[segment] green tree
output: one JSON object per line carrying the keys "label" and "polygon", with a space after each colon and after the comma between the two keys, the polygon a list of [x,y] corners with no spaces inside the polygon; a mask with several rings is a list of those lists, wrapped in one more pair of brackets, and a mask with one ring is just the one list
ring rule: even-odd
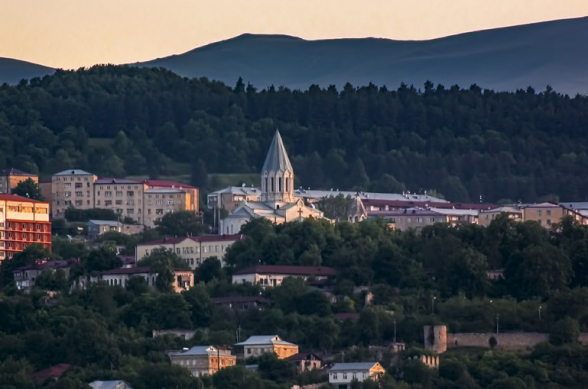
{"label": "green tree", "polygon": [[2,284],[5,285],[9,284],[13,279],[13,272],[18,268],[26,266],[40,260],[52,260],[52,255],[48,248],[40,244],[32,244],[21,252],[14,254],[13,258],[6,259],[0,263],[2,276]]}
{"label": "green tree", "polygon": [[192,163],[191,172],[191,184],[196,187],[203,189],[208,187],[208,174],[205,163],[201,159],[197,159]]}
{"label": "green tree", "polygon": [[174,253],[164,248],[152,249],[151,252],[137,263],[137,266],[142,266],[149,267],[151,273],[157,274],[156,281],[156,286],[159,291],[166,292],[172,292],[172,286],[175,280],[175,268],[184,269],[188,268],[188,267],[184,260]]}
{"label": "green tree", "polygon": [[115,246],[111,245],[103,245],[97,249],[91,250],[86,260],[82,262],[82,264],[87,273],[103,271],[119,268],[123,265],[122,260],[118,257]]}
{"label": "green tree", "polygon": [[556,345],[560,345],[570,343],[577,343],[580,332],[578,322],[570,317],[566,317],[556,322],[553,326],[550,333],[549,338],[550,343]]}
{"label": "green tree", "polygon": [[157,230],[164,236],[176,236],[198,235],[204,231],[204,227],[202,223],[201,217],[194,212],[190,211],[178,211],[180,212],[167,213],[159,220],[155,222]]}
{"label": "green tree", "polygon": [[29,198],[35,200],[44,201],[44,198],[38,185],[33,179],[29,178],[25,180],[18,183],[16,187],[12,189],[12,193],[20,196]]}
{"label": "green tree", "polygon": [[221,261],[217,257],[213,256],[214,257],[209,257],[204,260],[201,265],[196,268],[195,272],[195,279],[206,283],[214,279],[219,280],[224,280],[224,275]]}

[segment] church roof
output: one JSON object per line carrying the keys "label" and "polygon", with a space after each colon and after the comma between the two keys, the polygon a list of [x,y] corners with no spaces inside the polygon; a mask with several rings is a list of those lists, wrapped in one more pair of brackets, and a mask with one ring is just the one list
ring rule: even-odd
{"label": "church roof", "polygon": [[356,196],[352,203],[350,208],[348,212],[348,217],[351,216],[351,217],[356,216],[362,215],[366,216],[367,214],[366,210],[362,201],[360,197]]}
{"label": "church roof", "polygon": [[277,172],[278,171],[284,171],[288,170],[293,172],[293,169],[289,159],[284,145],[281,137],[277,129],[275,134],[262,169],[262,172],[271,171]]}

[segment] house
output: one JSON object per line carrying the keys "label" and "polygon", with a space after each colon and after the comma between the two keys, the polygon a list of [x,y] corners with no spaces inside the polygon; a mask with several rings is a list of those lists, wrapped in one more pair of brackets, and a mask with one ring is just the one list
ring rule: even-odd
{"label": "house", "polygon": [[267,352],[273,352],[281,359],[283,359],[298,353],[299,351],[297,345],[285,341],[276,335],[264,335],[260,336],[252,336],[243,342],[235,344],[235,346],[243,347],[244,351],[243,355],[246,358],[251,357],[255,357]]}
{"label": "house", "polygon": [[34,381],[38,382],[42,382],[48,379],[53,379],[57,380],[68,370],[73,366],[63,363],[55,365],[49,367],[49,368],[38,371],[31,374],[30,376]]}
{"label": "house", "polygon": [[294,221],[299,221],[309,218],[319,219],[324,218],[323,213],[315,208],[307,206],[303,200],[294,197],[294,172],[281,137],[278,131],[276,131],[261,171],[261,193],[259,201],[250,201],[244,200],[225,218],[220,221],[219,234],[234,234],[239,233],[241,227],[249,221],[258,218],[265,218],[276,224]]}
{"label": "house", "polygon": [[201,265],[205,259],[213,256],[218,258],[224,266],[223,260],[226,250],[235,242],[245,238],[245,235],[207,235],[203,236],[196,236],[169,238],[164,238],[144,243],[137,245],[135,250],[137,259],[140,260],[149,254],[153,249],[164,248],[175,253],[182,258],[191,269],[194,269]]}
{"label": "house", "polygon": [[79,259],[72,259],[68,260],[52,260],[54,261],[39,260],[29,265],[15,269],[13,272],[13,276],[17,289],[27,293],[31,291],[35,284],[35,281],[42,272],[47,271],[53,272],[57,270],[63,270],[68,277],[69,275],[70,268],[75,264],[79,263]]}
{"label": "house", "polygon": [[297,353],[285,359],[292,361],[296,366],[299,373],[310,370],[319,369],[321,368],[322,359],[315,354],[311,353]]}
{"label": "house", "polygon": [[256,265],[254,266],[240,270],[233,274],[232,279],[232,283],[244,283],[259,284],[264,287],[277,286],[281,284],[284,278],[291,277],[302,278],[306,280],[311,278],[317,280],[326,279],[329,277],[334,277],[336,273],[335,269],[329,267],[313,266],[288,266],[266,265]]}
{"label": "house", "polygon": [[172,335],[176,337],[178,337],[185,340],[190,340],[196,334],[196,330],[171,329],[167,330],[152,330],[152,334],[153,338],[159,337],[161,336]]}
{"label": "house", "polygon": [[231,355],[230,350],[222,349],[212,346],[196,346],[177,351],[168,351],[167,353],[170,358],[172,364],[178,365],[190,370],[193,376],[211,375],[223,368],[236,365],[236,356]]}
{"label": "house", "polygon": [[113,380],[111,381],[94,381],[89,384],[89,386],[93,389],[133,389],[129,384],[124,381],[120,380]]}
{"label": "house", "polygon": [[144,226],[142,225],[124,224],[118,221],[106,220],[90,220],[87,222],[88,232],[88,239],[95,239],[107,232],[117,232],[125,234],[135,234],[143,232]]}
{"label": "house", "polygon": [[22,251],[28,246],[34,243],[38,243],[50,249],[51,247],[51,224],[49,220],[49,204],[47,203],[11,194],[0,194],[0,261],[11,258],[15,254]]}
{"label": "house", "polygon": [[361,362],[357,363],[337,363],[329,369],[329,382],[335,389],[350,389],[352,380],[356,380],[362,382],[368,379],[376,381],[385,373],[385,369],[377,362]]}
{"label": "house", "polygon": [[38,183],[38,176],[34,174],[24,172],[18,169],[12,168],[9,168],[0,170],[0,194],[10,194],[14,188],[16,188],[19,183],[30,179],[37,183]]}
{"label": "house", "polygon": [[546,203],[521,205],[523,213],[523,221],[533,221],[538,222],[542,227],[550,228],[553,223],[558,223],[566,215],[565,208],[558,204],[547,202]]}
{"label": "house", "polygon": [[216,305],[221,305],[240,310],[246,310],[251,308],[260,309],[260,310],[270,305],[270,300],[260,296],[231,296],[229,297],[221,297],[211,298],[211,301]]}
{"label": "house", "polygon": [[[147,282],[150,287],[155,288],[157,274],[151,272],[150,267],[132,267],[128,268],[121,268],[100,272],[97,277],[93,277],[90,282],[104,281],[111,286],[120,286],[125,287],[132,277],[143,277]],[[194,275],[191,270],[181,269],[174,269],[175,275],[175,279],[172,286],[175,292],[180,292],[184,290],[187,290],[194,285]],[[83,289],[86,285],[82,284],[80,285]]]}

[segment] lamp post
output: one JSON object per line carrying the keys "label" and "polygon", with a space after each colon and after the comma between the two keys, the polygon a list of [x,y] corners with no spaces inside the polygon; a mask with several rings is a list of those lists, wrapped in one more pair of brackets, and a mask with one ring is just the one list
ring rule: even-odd
{"label": "lamp post", "polygon": [[542,306],[539,306],[538,311],[539,321],[541,321],[541,312]]}
{"label": "lamp post", "polygon": [[432,300],[432,309],[431,313],[434,314],[434,303],[436,299],[436,297],[433,297]]}

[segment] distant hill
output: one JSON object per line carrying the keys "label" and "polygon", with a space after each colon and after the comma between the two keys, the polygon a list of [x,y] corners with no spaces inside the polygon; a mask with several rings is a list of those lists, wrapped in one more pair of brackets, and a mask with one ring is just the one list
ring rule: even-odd
{"label": "distant hill", "polygon": [[397,88],[401,82],[422,86],[426,79],[447,86],[457,84],[463,87],[473,84],[497,90],[513,90],[530,86],[542,91],[548,83],[558,92],[572,94],[588,94],[588,17],[474,32],[427,41],[399,41],[384,39],[343,39],[308,41],[294,37],[278,35],[254,35],[248,34],[195,49],[186,53],[140,63],[145,66],[161,66],[187,77],[206,77],[234,85],[239,76],[256,87],[283,86],[305,90],[312,84],[342,86],[348,82],[355,86],[371,83]]}
{"label": "distant hill", "polygon": [[29,79],[35,77],[41,77],[53,73],[55,69],[48,67],[24,61],[0,57],[0,83],[17,84],[21,79],[25,78]]}

